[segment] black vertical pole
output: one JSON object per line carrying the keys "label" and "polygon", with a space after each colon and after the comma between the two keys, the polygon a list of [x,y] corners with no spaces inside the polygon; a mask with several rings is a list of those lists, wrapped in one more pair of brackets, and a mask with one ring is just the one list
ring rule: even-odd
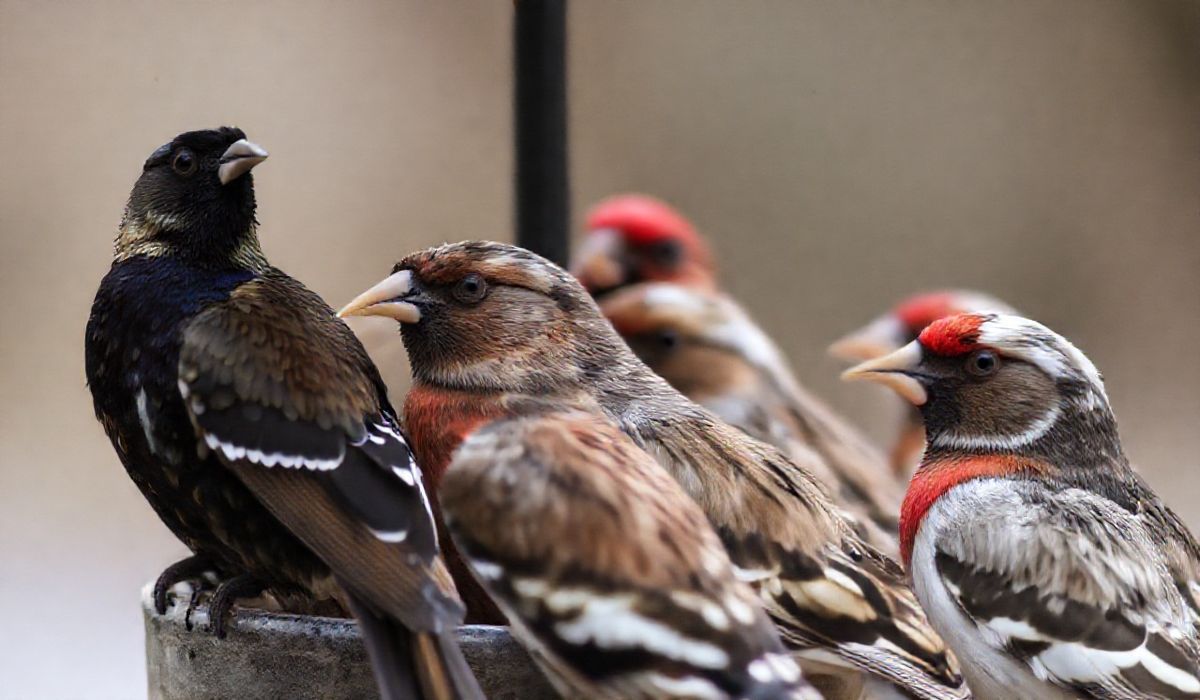
{"label": "black vertical pole", "polygon": [[567,144],[566,46],[566,0],[515,0],[514,45],[515,215],[517,244],[565,266],[568,257],[570,224]]}

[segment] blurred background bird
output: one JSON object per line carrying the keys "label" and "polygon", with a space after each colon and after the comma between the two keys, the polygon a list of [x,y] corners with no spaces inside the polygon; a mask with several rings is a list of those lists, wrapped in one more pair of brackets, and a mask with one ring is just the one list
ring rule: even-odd
{"label": "blurred background bird", "polygon": [[[830,355],[849,362],[859,362],[883,356],[915,340],[925,327],[942,318],[962,313],[1017,313],[1008,304],[988,294],[971,290],[941,290],[917,294],[904,299],[887,312],[860,328],[835,341],[829,348]],[[890,464],[897,477],[906,480],[919,463],[925,444],[924,426],[919,410],[910,405],[905,405],[905,415],[890,451]]]}
{"label": "blurred background bird", "polygon": [[599,301],[600,309],[637,356],[676,390],[752,437],[774,445],[805,466],[856,519],[860,532],[874,545],[891,556],[898,554],[896,535],[902,488],[885,467],[885,458],[860,433],[797,382],[782,352],[738,304],[720,292],[663,283],[640,283],[607,294]]}
{"label": "blurred background bird", "polygon": [[1103,382],[1094,364],[1070,342],[1037,322],[1004,314],[961,314],[935,321],[901,349],[849,369],[844,377],[882,382],[920,409],[926,425],[927,448],[904,501],[901,519],[902,552],[917,594],[935,627],[958,655],[972,690],[978,697],[1066,698],[1200,698],[1200,637],[1197,630],[1198,544],[1181,521],[1129,466]]}
{"label": "blurred background bird", "polygon": [[895,554],[896,515],[903,489],[888,469],[886,459],[855,427],[801,385],[776,344],[731,297],[719,290],[713,258],[708,244],[687,219],[664,202],[645,195],[629,194],[603,199],[588,213],[586,237],[570,269],[600,303],[601,309],[643,361],[680,392],[752,436],[775,445],[793,457],[814,464],[813,472],[839,503],[852,513],[871,542],[890,554]]}
{"label": "blurred background bird", "polygon": [[[413,370],[413,387],[405,400],[405,420],[419,458],[430,444],[440,452],[455,449],[467,435],[490,421],[551,410],[581,410],[606,416],[671,474],[704,511],[723,542],[740,577],[756,589],[788,648],[795,652],[807,670],[847,684],[834,697],[857,697],[863,671],[887,679],[918,698],[960,697],[965,691],[950,659],[903,582],[900,567],[860,539],[808,470],[772,447],[743,434],[679,394],[633,355],[576,279],[557,266],[525,250],[494,242],[465,242],[412,253],[395,266],[391,275],[346,306],[341,315],[377,315],[397,319]],[[430,469],[435,481],[445,477]]]}
{"label": "blurred background bird", "polygon": [[719,539],[702,511],[657,463],[599,413],[576,412],[540,414],[488,423],[467,437],[445,475],[440,495],[449,528],[474,573],[501,605],[512,625],[564,698],[819,698],[785,650],[751,588],[738,580]]}
{"label": "blurred background bird", "polygon": [[178,578],[193,577],[207,564],[225,577],[214,595],[212,616],[218,628],[232,599],[266,591],[294,607],[317,601],[352,611],[359,620],[384,698],[482,698],[453,636],[463,610],[441,559],[419,470],[399,429],[380,376],[355,336],[317,295],[269,264],[259,245],[251,169],[268,156],[239,129],[226,127],[182,134],[151,153],[131,193],[115,245],[113,265],[98,290],[86,330],[86,367],[96,413],[127,471],[162,520],[197,556],[185,565],[166,570],[157,585],[159,613],[165,604],[162,592]]}

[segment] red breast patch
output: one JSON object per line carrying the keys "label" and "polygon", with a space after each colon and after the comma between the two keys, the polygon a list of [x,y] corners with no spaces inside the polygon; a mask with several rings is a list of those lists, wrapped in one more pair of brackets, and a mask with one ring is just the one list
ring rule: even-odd
{"label": "red breast patch", "polygon": [[978,478],[1010,475],[1021,472],[1044,472],[1050,469],[1049,465],[1029,458],[1012,455],[994,455],[978,456],[974,455],[933,461],[922,464],[912,478],[902,504],[899,524],[901,556],[906,568],[910,565],[913,544],[926,513],[942,495],[959,484]]}
{"label": "red breast patch", "polygon": [[426,476],[426,486],[431,495],[436,495],[441,478],[448,466],[454,451],[468,435],[483,424],[502,417],[507,413],[498,394],[479,394],[441,389],[418,385],[411,389],[404,402],[405,427],[408,432],[417,460]]}

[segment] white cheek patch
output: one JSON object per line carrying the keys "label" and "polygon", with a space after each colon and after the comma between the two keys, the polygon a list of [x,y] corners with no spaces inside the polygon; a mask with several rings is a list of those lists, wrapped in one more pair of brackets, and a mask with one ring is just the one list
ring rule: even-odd
{"label": "white cheek patch", "polygon": [[1028,426],[1025,430],[1017,434],[1005,435],[990,434],[982,435],[971,435],[958,430],[948,430],[937,435],[930,440],[932,444],[939,447],[959,449],[982,449],[991,448],[1012,449],[1030,445],[1048,433],[1059,419],[1061,411],[1057,403],[1051,410]]}

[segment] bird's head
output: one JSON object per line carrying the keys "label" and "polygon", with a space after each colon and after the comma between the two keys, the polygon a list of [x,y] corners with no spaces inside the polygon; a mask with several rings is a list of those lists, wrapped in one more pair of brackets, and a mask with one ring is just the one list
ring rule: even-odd
{"label": "bird's head", "polygon": [[588,291],[598,296],[625,285],[650,281],[663,281],[704,288],[715,288],[715,268],[711,251],[689,221],[665,203],[644,195],[629,194],[611,197],[597,204],[588,215],[586,239],[576,256],[572,271]]}
{"label": "bird's head", "polygon": [[586,375],[598,373],[618,356],[623,345],[580,284],[562,268],[522,248],[500,243],[475,241],[444,245],[409,255],[395,265],[391,275],[353,300],[339,312],[340,316],[387,316],[400,322],[403,340],[417,380],[448,387],[481,391],[550,392],[574,386]]}
{"label": "bird's head", "polygon": [[651,369],[682,393],[701,401],[752,387],[761,374],[773,375],[784,362],[775,345],[736,303],[720,293],[665,283],[645,283],[621,289],[603,297],[599,302],[601,310],[639,358]]}
{"label": "bird's head", "polygon": [[878,317],[866,325],[844,336],[829,347],[830,354],[844,360],[857,362],[876,358],[891,352],[914,340],[928,325],[940,319],[957,314],[968,313],[984,313],[1015,314],[1015,310],[1005,303],[987,294],[969,290],[940,290],[919,294],[906,298],[886,313]]}
{"label": "bird's head", "polygon": [[117,259],[139,255],[177,254],[210,259],[239,254],[247,245],[255,247],[255,198],[250,170],[269,155],[261,147],[247,140],[242,130],[230,126],[216,129],[185,132],[155,150],[147,159],[130,196],[116,244]]}
{"label": "bird's head", "polygon": [[926,426],[929,449],[961,450],[983,452],[1039,451],[1032,447],[1044,439],[1059,440],[1068,431],[1084,435],[1099,416],[1106,425],[1111,416],[1102,379],[1091,361],[1070,342],[1037,322],[1013,315],[987,314],[961,314],[937,320],[922,331],[918,338],[900,349],[847,370],[842,377],[875,381],[889,386],[921,409]]}

